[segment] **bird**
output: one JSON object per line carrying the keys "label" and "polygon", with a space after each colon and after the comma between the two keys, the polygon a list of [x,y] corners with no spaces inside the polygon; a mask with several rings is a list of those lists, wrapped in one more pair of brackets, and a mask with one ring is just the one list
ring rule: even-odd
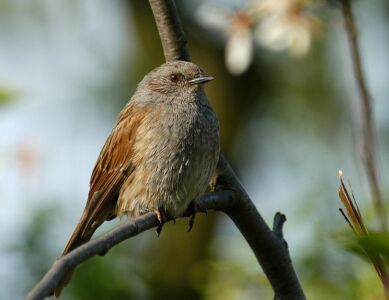
{"label": "bird", "polygon": [[[154,212],[159,220],[161,230],[164,219],[168,216],[172,218],[179,217],[206,191],[217,164],[220,152],[219,121],[203,89],[203,85],[214,78],[205,75],[201,68],[194,63],[176,60],[164,63],[147,74],[139,83],[132,97],[119,114],[117,121],[101,150],[91,176],[87,202],[81,217],[63,252],[62,256],[90,240],[98,227],[105,221],[124,216],[134,218],[149,212]],[[69,281],[74,270],[70,270],[52,293],[57,297]]]}

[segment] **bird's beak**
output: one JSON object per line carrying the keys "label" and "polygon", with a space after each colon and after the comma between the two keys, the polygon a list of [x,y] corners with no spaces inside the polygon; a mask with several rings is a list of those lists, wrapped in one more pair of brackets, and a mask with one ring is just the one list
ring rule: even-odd
{"label": "bird's beak", "polygon": [[191,80],[189,80],[189,83],[192,84],[202,84],[210,81],[214,79],[213,77],[209,76],[201,76],[196,78],[195,78]]}

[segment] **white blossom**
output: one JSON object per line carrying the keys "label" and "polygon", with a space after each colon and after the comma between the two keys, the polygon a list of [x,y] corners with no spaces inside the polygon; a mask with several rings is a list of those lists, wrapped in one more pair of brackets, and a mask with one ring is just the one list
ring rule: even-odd
{"label": "white blossom", "polygon": [[225,41],[225,60],[227,68],[232,74],[237,75],[243,74],[250,66],[254,57],[254,51],[256,43],[272,51],[289,51],[292,55],[301,56],[305,54],[309,51],[312,41],[313,36],[316,32],[320,23],[315,17],[306,10],[306,0],[253,0],[248,7],[233,10],[229,10],[222,6],[208,5],[203,5],[197,10],[196,17],[198,22],[203,26],[220,33],[223,37]]}
{"label": "white blossom", "polygon": [[254,47],[253,32],[252,30],[254,23],[252,19],[245,10],[237,10],[230,12],[221,7],[215,6],[205,5],[200,7],[197,13],[197,19],[199,23],[210,28],[220,32],[224,36],[226,41],[225,54],[225,60],[228,70],[235,75],[239,75],[245,72],[249,67],[253,59]]}
{"label": "white blossom", "polygon": [[231,20],[231,24],[229,36],[226,46],[225,53],[226,65],[230,72],[235,75],[239,75],[245,72],[249,67],[253,59],[254,49],[254,44],[253,40],[252,29],[253,23],[251,19],[248,15],[241,11],[236,11]]}
{"label": "white blossom", "polygon": [[263,0],[258,2],[253,8],[259,20],[255,30],[255,37],[258,42],[269,50],[278,51],[288,50],[291,54],[301,56],[308,52],[311,45],[312,37],[318,28],[319,22],[314,16],[305,11],[303,0]]}

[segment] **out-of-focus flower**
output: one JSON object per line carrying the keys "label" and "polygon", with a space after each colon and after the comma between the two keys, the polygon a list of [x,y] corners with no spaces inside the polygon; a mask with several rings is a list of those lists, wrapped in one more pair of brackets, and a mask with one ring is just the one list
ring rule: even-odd
{"label": "out-of-focus flower", "polygon": [[10,145],[7,149],[3,147],[2,152],[0,152],[0,175],[6,174],[11,170],[15,171],[19,175],[21,179],[31,186],[33,186],[37,184],[39,180],[41,167],[41,150],[39,146],[36,142],[31,140],[28,140],[14,145]]}
{"label": "out-of-focus flower", "polygon": [[252,14],[261,15],[271,15],[288,12],[287,11],[292,7],[290,6],[302,6],[304,1],[305,0],[254,0],[251,5],[250,8],[251,12],[252,10]]}
{"label": "out-of-focus flower", "polygon": [[233,74],[238,75],[244,73],[249,67],[251,63],[253,58],[254,48],[254,44],[252,34],[252,28],[254,23],[250,16],[243,11],[238,10],[231,16],[231,23],[230,27],[229,38],[226,45],[226,55],[225,53],[226,64],[229,70]]}
{"label": "out-of-focus flower", "polygon": [[222,7],[205,5],[200,7],[197,13],[197,21],[204,26],[214,29],[222,33],[226,39],[225,58],[227,68],[233,75],[239,75],[245,72],[249,67],[253,59],[254,45],[252,30],[255,24],[253,19],[247,12],[246,10],[236,10],[232,12],[229,12]]}
{"label": "out-of-focus flower", "polygon": [[258,18],[259,22],[255,30],[255,37],[259,43],[270,50],[277,51],[289,50],[291,54],[301,56],[307,53],[311,44],[313,34],[318,30],[320,22],[317,18],[305,10],[304,0],[263,0],[261,1],[256,1],[252,7],[252,13]]}
{"label": "out-of-focus flower", "polygon": [[34,185],[38,181],[40,165],[40,152],[36,144],[28,141],[21,144],[15,149],[14,156],[15,162],[17,163],[20,174],[27,180],[28,180],[31,185]]}
{"label": "out-of-focus flower", "polygon": [[223,7],[211,5],[201,5],[197,11],[196,18],[199,24],[212,30],[215,30],[222,34],[226,41],[225,55],[225,59],[228,70],[233,74],[239,75],[245,72],[249,67],[252,62],[256,43],[272,51],[280,51],[287,50],[294,55],[303,55],[307,53],[310,47],[313,34],[317,31],[320,23],[318,19],[308,12],[305,7],[305,0],[254,0],[246,7],[230,11]]}

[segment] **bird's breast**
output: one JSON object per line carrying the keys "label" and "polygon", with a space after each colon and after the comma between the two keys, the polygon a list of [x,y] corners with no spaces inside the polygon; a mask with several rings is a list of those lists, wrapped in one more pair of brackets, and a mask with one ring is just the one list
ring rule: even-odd
{"label": "bird's breast", "polygon": [[173,216],[182,214],[190,202],[196,198],[205,191],[217,162],[219,151],[219,128],[217,119],[211,108],[194,105],[178,108],[169,106],[161,107],[153,113],[148,115],[138,130],[135,144],[136,168],[133,176],[134,186],[142,186],[143,193],[136,192],[129,187],[128,201],[142,202],[144,206],[148,206],[147,210],[163,208]]}

